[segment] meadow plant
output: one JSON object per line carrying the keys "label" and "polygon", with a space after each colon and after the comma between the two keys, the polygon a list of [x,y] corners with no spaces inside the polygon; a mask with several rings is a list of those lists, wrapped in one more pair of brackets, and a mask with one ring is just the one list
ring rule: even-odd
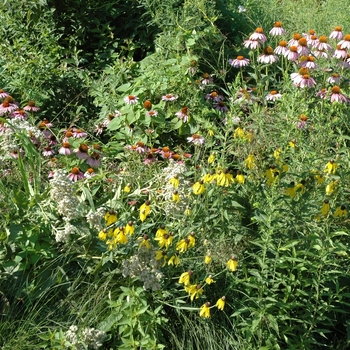
{"label": "meadow plant", "polygon": [[[209,65],[212,49],[196,49],[194,44],[203,42],[204,36],[185,27],[175,40],[183,47],[180,55],[173,46],[144,58],[136,68],[130,59],[106,70],[95,93],[96,108],[100,108],[100,115],[84,126],[76,119],[69,125],[56,125],[42,118],[34,103],[24,103],[28,119],[7,95],[1,95],[1,200],[7,213],[1,225],[1,276],[19,286],[17,297],[12,296],[8,285],[0,285],[2,318],[13,321],[18,317],[10,312],[18,295],[25,305],[40,298],[48,271],[51,275],[47,290],[58,289],[54,304],[59,302],[61,293],[71,302],[69,314],[58,325],[48,324],[49,331],[40,335],[45,344],[82,348],[117,347],[121,349],[159,349],[173,345],[196,325],[202,332],[210,328],[210,334],[225,334],[225,348],[265,349],[335,347],[345,343],[349,302],[349,236],[348,232],[349,136],[347,113],[349,106],[349,59],[335,50],[349,51],[349,35],[337,30],[326,33],[290,33],[280,20],[270,28],[256,27],[242,42],[234,56],[224,49],[219,51],[220,59]],[[91,302],[72,297],[79,282],[97,290],[104,278],[102,311],[90,321],[86,307]],[[196,2],[203,15],[203,31],[213,40],[224,41],[222,33],[215,30],[214,18],[206,16],[207,9]],[[234,329],[234,334],[223,333],[226,326]],[[14,199],[15,208],[9,207],[8,198]],[[218,349],[208,336],[205,342]],[[153,69],[149,68],[158,58],[160,63]],[[5,350],[7,340],[0,339]]]}

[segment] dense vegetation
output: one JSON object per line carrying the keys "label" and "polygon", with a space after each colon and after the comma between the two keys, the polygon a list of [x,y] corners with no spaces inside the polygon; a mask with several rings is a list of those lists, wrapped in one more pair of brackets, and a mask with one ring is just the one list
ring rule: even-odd
{"label": "dense vegetation", "polygon": [[212,0],[62,1],[49,0],[5,1],[0,10],[2,32],[0,66],[0,260],[0,345],[2,349],[163,349],[346,349],[349,344],[349,223],[348,214],[350,190],[349,118],[350,90],[350,14],[345,10],[350,2],[305,0],[297,4],[290,0],[260,2]]}

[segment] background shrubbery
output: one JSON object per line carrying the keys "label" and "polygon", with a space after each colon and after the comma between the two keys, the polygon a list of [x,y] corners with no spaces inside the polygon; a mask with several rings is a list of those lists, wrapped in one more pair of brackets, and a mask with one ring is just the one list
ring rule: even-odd
{"label": "background shrubbery", "polygon": [[[81,349],[98,347],[118,349],[346,349],[349,342],[349,219],[335,215],[340,207],[349,208],[349,149],[348,104],[332,103],[314,96],[319,89],[332,87],[325,80],[334,72],[341,74],[340,88],[349,97],[349,69],[339,69],[337,59],[319,60],[320,67],[312,74],[317,82],[317,89],[297,89],[288,76],[299,69],[295,63],[285,61],[269,66],[255,63],[258,53],[243,47],[242,43],[258,27],[264,27],[270,45],[275,47],[279,40],[267,35],[276,20],[282,21],[288,41],[295,32],[306,34],[310,28],[327,37],[336,25],[342,25],[344,33],[350,32],[347,1],[227,1],[32,1],[5,1],[0,10],[1,33],[0,86],[24,107],[32,99],[40,108],[40,112],[28,112],[27,121],[16,122],[5,112],[0,118],[0,205],[2,213],[0,224],[0,343],[3,349]],[[89,148],[88,155],[98,154],[102,166],[93,166],[96,176],[73,182],[66,180],[75,167],[85,174],[90,166],[84,160],[56,153],[64,140],[75,150],[84,142]],[[112,236],[132,220],[135,233],[113,247]],[[174,239],[164,250],[154,238],[163,226]],[[48,145],[43,132],[49,130],[54,141],[55,161],[42,155]],[[242,70],[232,68],[228,60],[244,54],[252,63]],[[206,96],[215,90],[221,96],[228,112],[222,112]],[[190,269],[193,291],[187,292],[179,278]],[[274,88],[283,94],[282,99],[272,104],[264,98]],[[175,188],[169,182],[175,175],[179,178],[180,203],[173,200]],[[152,210],[144,221],[140,215],[140,208],[149,199]],[[206,302],[211,302],[211,319],[199,317]],[[146,116],[145,101],[150,101],[157,117]],[[205,138],[202,146],[187,141],[192,135]],[[70,135],[81,128],[88,134],[82,139]],[[138,97],[138,103],[131,105],[124,103],[127,96]],[[175,115],[181,111],[188,112],[189,121],[185,122]],[[225,310],[219,310],[215,304],[225,295]],[[178,96],[172,103],[162,100],[167,93]],[[228,266],[233,256],[238,262],[237,270]],[[202,194],[200,179],[214,178],[206,183]],[[189,236],[196,238],[193,246],[185,246]],[[330,202],[329,212],[322,212],[326,199]],[[41,125],[44,118],[53,123],[49,128]],[[146,240],[151,244],[150,250],[141,247]],[[179,256],[179,266],[168,264]],[[247,161],[251,155],[255,159],[251,167]],[[47,178],[51,171],[55,172],[54,180]],[[288,190],[295,190],[295,196],[287,196]],[[238,182],[241,171],[246,182]],[[335,162],[336,170],[326,170]],[[307,122],[300,127],[301,115]],[[115,221],[108,218],[116,212]]]}

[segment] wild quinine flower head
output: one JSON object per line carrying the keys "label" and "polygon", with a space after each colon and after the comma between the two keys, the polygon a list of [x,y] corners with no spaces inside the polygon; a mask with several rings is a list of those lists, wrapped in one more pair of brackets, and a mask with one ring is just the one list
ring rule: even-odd
{"label": "wild quinine flower head", "polygon": [[129,276],[133,278],[137,278],[143,282],[143,288],[146,290],[158,291],[161,287],[160,282],[161,282],[163,275],[160,269],[163,263],[159,260],[156,260],[156,252],[158,249],[153,247],[149,242],[148,238],[147,240],[142,241],[149,243],[146,245],[141,245],[139,249],[136,254],[132,256],[128,259],[124,259],[122,264],[123,266],[122,273],[124,277]]}
{"label": "wild quinine flower head", "polygon": [[56,204],[58,213],[65,219],[68,221],[75,219],[81,216],[79,208],[80,203],[75,193],[75,186],[73,182],[68,178],[65,172],[61,169],[56,169],[54,173],[53,177],[50,183],[51,190],[50,191],[50,199],[53,201],[51,202]]}

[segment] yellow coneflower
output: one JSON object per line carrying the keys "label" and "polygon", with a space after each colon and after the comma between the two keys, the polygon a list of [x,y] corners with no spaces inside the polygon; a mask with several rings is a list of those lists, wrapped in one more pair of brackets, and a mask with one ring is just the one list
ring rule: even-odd
{"label": "yellow coneflower", "polygon": [[192,231],[188,237],[189,241],[188,248],[193,248],[195,245],[195,233],[193,232]]}
{"label": "yellow coneflower", "polygon": [[143,223],[149,214],[150,212],[150,201],[148,200],[146,200],[144,204],[142,204],[139,210],[140,210],[140,219]]}
{"label": "yellow coneflower", "polygon": [[187,272],[182,273],[179,279],[178,283],[182,284],[182,282],[185,286],[189,286],[190,284],[190,278],[193,273],[193,271],[192,270],[188,270]]}
{"label": "yellow coneflower", "polygon": [[117,215],[115,211],[111,210],[110,210],[105,214],[104,218],[106,223],[106,226],[109,226],[113,224],[117,221]]}
{"label": "yellow coneflower", "polygon": [[206,183],[212,183],[215,179],[215,173],[216,172],[212,171],[211,172],[205,175],[203,179],[203,182]]}
{"label": "yellow coneflower", "polygon": [[190,207],[187,206],[184,212],[184,213],[186,216],[190,216],[192,212],[190,208]]}
{"label": "yellow coneflower", "polygon": [[324,172],[328,174],[335,174],[338,167],[338,164],[333,161],[335,160],[331,160],[326,164]]}
{"label": "yellow coneflower", "polygon": [[207,302],[201,306],[199,315],[202,317],[206,318],[210,318],[210,304],[211,306],[210,302]]}
{"label": "yellow coneflower", "polygon": [[195,285],[190,285],[185,287],[185,291],[190,295],[190,300],[193,301],[195,297],[197,300],[199,297],[204,291],[201,285],[202,284],[193,284]]}
{"label": "yellow coneflower", "polygon": [[177,203],[180,202],[180,196],[178,192],[179,191],[174,191],[172,195],[172,201]]}
{"label": "yellow coneflower", "polygon": [[212,164],[215,160],[216,156],[215,153],[212,153],[209,157],[207,161],[209,163],[207,164]]}
{"label": "yellow coneflower", "polygon": [[149,237],[148,235],[144,235],[141,239],[141,243],[139,245],[139,249],[143,247],[143,246],[147,248],[145,249],[149,250],[151,247],[149,241]]}
{"label": "yellow coneflower", "polygon": [[176,248],[176,250],[180,252],[181,253],[182,253],[186,252],[189,246],[190,240],[189,238],[184,238],[186,239],[182,239],[177,243]]}
{"label": "yellow coneflower", "polygon": [[296,191],[295,184],[293,181],[291,182],[289,187],[285,189],[285,194],[290,197],[293,198],[296,196]]}
{"label": "yellow coneflower", "polygon": [[167,233],[162,236],[157,237],[153,240],[157,241],[160,248],[161,250],[164,246],[167,249],[172,244],[173,240],[173,234],[167,234]]}
{"label": "yellow coneflower", "polygon": [[212,275],[209,275],[205,280],[206,284],[211,285],[209,284],[215,283],[215,282],[212,277]]}
{"label": "yellow coneflower", "polygon": [[167,253],[167,251],[165,250],[157,250],[155,253],[155,259],[158,261],[163,259],[164,263],[163,263],[162,267],[165,266],[167,258],[168,258]]}
{"label": "yellow coneflower", "polygon": [[334,217],[340,217],[338,218],[346,217],[347,215],[347,211],[345,206],[343,205],[341,206],[339,206],[334,213]]}
{"label": "yellow coneflower", "polygon": [[208,252],[206,255],[204,261],[206,265],[207,263],[207,265],[211,262],[212,258],[210,253]]}
{"label": "yellow coneflower", "polygon": [[215,177],[217,185],[223,187],[227,187],[231,184],[234,183],[234,179],[232,174],[228,172],[229,171],[225,169],[221,171],[221,170],[218,171]]}
{"label": "yellow coneflower", "polygon": [[338,182],[338,180],[334,181],[333,181],[326,186],[326,193],[327,195],[331,195],[335,190],[337,186]]}
{"label": "yellow coneflower", "polygon": [[174,188],[178,188],[179,184],[179,182],[178,175],[174,175],[174,177],[172,177],[169,181],[169,182]]}
{"label": "yellow coneflower", "polygon": [[321,210],[321,214],[324,216],[327,216],[329,212],[330,208],[330,204],[328,199],[325,199],[322,206]]}
{"label": "yellow coneflower", "polygon": [[246,183],[245,182],[245,178],[243,174],[242,175],[241,171],[237,171],[237,174],[235,179],[237,183],[242,184]]}
{"label": "yellow coneflower", "polygon": [[227,267],[232,271],[236,271],[238,266],[238,262],[236,257],[234,256],[233,255],[227,263]]}
{"label": "yellow coneflower", "polygon": [[216,306],[219,310],[223,310],[225,305],[226,297],[224,296],[217,300],[215,307]]}
{"label": "yellow coneflower", "polygon": [[203,193],[205,189],[203,182],[203,180],[201,180],[197,182],[193,185],[192,189],[193,187],[193,192],[195,195],[199,195]]}
{"label": "yellow coneflower", "polygon": [[252,169],[255,167],[255,161],[256,161],[255,157],[251,154],[244,160],[244,166],[251,170]]}
{"label": "yellow coneflower", "polygon": [[125,229],[125,233],[126,235],[130,235],[130,236],[134,234],[135,229],[133,225],[133,221],[129,221],[126,226]]}
{"label": "yellow coneflower", "polygon": [[163,235],[168,233],[167,229],[166,229],[164,224],[162,224],[158,230],[156,232],[156,237],[162,237]]}
{"label": "yellow coneflower", "polygon": [[177,253],[175,253],[168,261],[168,265],[174,265],[176,268],[180,263],[180,259]]}
{"label": "yellow coneflower", "polygon": [[108,230],[104,229],[100,231],[98,235],[98,237],[100,240],[105,241],[107,237],[107,231]]}

